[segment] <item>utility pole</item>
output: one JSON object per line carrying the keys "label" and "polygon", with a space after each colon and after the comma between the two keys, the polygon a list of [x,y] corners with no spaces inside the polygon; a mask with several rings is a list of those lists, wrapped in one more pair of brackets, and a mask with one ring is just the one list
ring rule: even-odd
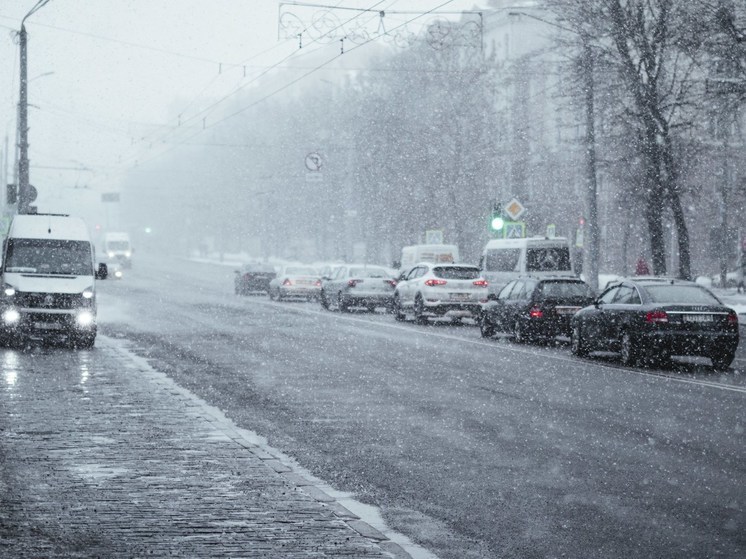
{"label": "utility pole", "polygon": [[20,58],[20,87],[18,117],[19,149],[18,172],[18,214],[24,214],[28,213],[31,200],[31,190],[29,181],[28,136],[28,108],[27,87],[28,83],[27,74],[27,35],[25,27],[25,22],[27,18],[47,4],[51,0],[38,0],[37,4],[22,18],[19,36]]}
{"label": "utility pole", "polygon": [[18,214],[24,214],[28,213],[29,200],[29,171],[28,148],[28,124],[27,120],[28,110],[27,87],[27,35],[24,22],[22,20],[21,29],[19,35],[20,57],[20,88],[18,118],[19,144],[18,180]]}

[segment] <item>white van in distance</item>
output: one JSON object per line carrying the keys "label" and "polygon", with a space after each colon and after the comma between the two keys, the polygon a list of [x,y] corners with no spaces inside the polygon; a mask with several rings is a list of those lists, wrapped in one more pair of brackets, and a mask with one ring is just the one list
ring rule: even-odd
{"label": "white van in distance", "polygon": [[79,218],[55,214],[15,215],[3,245],[2,272],[3,285],[0,294],[0,344],[5,345],[31,338],[44,339],[65,339],[73,346],[89,348],[93,346],[97,331],[97,314],[95,280],[105,278],[108,273],[107,265],[101,264],[96,271],[94,251],[86,224]]}
{"label": "white van in distance", "polygon": [[125,268],[131,268],[132,262],[132,249],[129,234],[125,232],[107,232],[104,236],[104,251],[110,260],[117,260]]}
{"label": "white van in distance", "polygon": [[459,250],[456,245],[440,244],[422,244],[420,245],[412,245],[403,247],[400,262],[400,269],[404,271],[421,262],[436,263],[454,263],[459,262]]}
{"label": "white van in distance", "polygon": [[489,293],[496,295],[507,283],[521,276],[529,275],[536,276],[575,276],[568,239],[561,237],[531,237],[515,239],[496,239],[488,241],[480,258],[480,266],[483,276],[489,283]]}

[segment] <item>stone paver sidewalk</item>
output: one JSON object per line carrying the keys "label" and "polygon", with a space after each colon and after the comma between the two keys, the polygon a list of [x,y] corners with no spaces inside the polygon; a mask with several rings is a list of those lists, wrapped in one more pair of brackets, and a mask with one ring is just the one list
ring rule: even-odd
{"label": "stone paver sidewalk", "polygon": [[99,338],[93,351],[40,348],[27,352],[0,349],[0,557],[279,557],[409,557],[402,548],[365,523],[289,467],[249,433],[239,430],[217,411],[131,356],[112,340]]}

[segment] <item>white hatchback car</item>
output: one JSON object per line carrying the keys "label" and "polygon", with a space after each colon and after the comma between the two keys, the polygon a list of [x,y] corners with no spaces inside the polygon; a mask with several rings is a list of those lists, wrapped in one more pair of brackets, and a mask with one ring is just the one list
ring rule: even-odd
{"label": "white hatchback car", "polygon": [[478,318],[481,311],[481,305],[487,301],[488,283],[481,275],[479,267],[467,264],[435,263],[419,263],[399,276],[394,295],[393,312],[397,320],[405,320],[407,312],[411,312],[418,323],[425,324],[430,317],[444,316],[458,322],[463,318]]}

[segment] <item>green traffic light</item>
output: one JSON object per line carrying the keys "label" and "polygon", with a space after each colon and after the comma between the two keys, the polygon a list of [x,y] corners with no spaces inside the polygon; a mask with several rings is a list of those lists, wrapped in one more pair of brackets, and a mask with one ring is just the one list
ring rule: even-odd
{"label": "green traffic light", "polygon": [[490,226],[492,230],[497,231],[501,231],[504,226],[505,222],[503,218],[499,216],[493,216],[490,222]]}

